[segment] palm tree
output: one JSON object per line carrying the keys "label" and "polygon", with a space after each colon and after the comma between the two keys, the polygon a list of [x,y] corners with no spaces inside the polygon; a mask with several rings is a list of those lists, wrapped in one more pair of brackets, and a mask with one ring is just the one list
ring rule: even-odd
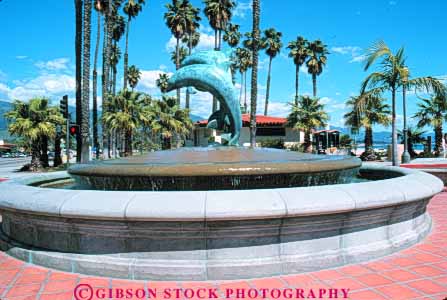
{"label": "palm tree", "polygon": [[168,83],[169,77],[166,73],[161,73],[160,72],[159,77],[156,81],[157,88],[158,87],[159,87],[161,92],[164,94],[166,91],[168,87]]}
{"label": "palm tree", "polygon": [[113,95],[117,94],[116,93],[117,66],[121,57],[121,51],[117,43],[114,43],[111,48],[110,63],[111,68],[111,72],[113,75],[112,79],[110,81],[112,86],[111,93]]}
{"label": "palm tree", "polygon": [[[417,157],[417,154],[414,149],[414,145],[417,144],[422,144],[426,142],[426,140],[424,136],[427,132],[424,130],[418,127],[411,127],[411,126],[407,128],[408,149],[411,158],[413,158]],[[398,137],[402,137],[402,143],[404,136],[403,131],[398,130]]]}
{"label": "palm tree", "polygon": [[277,31],[273,27],[264,31],[264,35],[262,43],[265,47],[266,54],[269,56],[269,63],[267,80],[266,93],[265,107],[264,111],[264,115],[267,116],[268,112],[269,97],[270,93],[271,72],[272,60],[277,56],[281,49],[283,45],[281,41],[282,33]]}
{"label": "palm tree", "polygon": [[347,100],[346,104],[348,108],[348,112],[344,116],[346,126],[350,127],[353,134],[357,134],[361,128],[365,128],[365,136],[364,138],[365,148],[364,156],[374,155],[373,146],[373,126],[377,124],[385,126],[389,126],[391,122],[390,114],[391,114],[389,105],[384,103],[384,99],[379,96],[370,95],[366,105],[362,110],[359,103],[362,99],[360,96],[356,97],[351,97]]}
{"label": "palm tree", "polygon": [[[222,31],[226,29],[228,23],[231,22],[232,14],[232,10],[236,7],[236,3],[232,0],[204,0],[205,7],[204,12],[209,21],[210,26],[214,29],[215,35],[215,45],[214,49],[219,52],[221,48],[222,35]],[[218,103],[216,98],[213,96],[212,108],[212,112],[216,112]]]}
{"label": "palm tree", "polygon": [[319,40],[315,40],[315,41],[308,43],[307,50],[309,59],[307,60],[306,65],[308,69],[308,73],[312,75],[313,89],[313,97],[317,97],[317,77],[323,72],[323,68],[326,64],[327,60],[327,54],[329,54],[328,50],[326,45]]}
{"label": "palm tree", "polygon": [[295,89],[295,99],[294,104],[297,105],[299,98],[299,70],[301,66],[305,63],[308,57],[308,53],[307,49],[308,41],[299,35],[296,40],[289,43],[287,47],[290,51],[289,53],[289,57],[293,58],[294,63],[296,67]]}
{"label": "palm tree", "polygon": [[103,11],[105,3],[101,0],[96,0],[94,7],[97,13],[97,25],[96,42],[94,56],[93,74],[92,81],[93,88],[92,89],[93,105],[92,110],[93,132],[93,146],[95,150],[95,155],[96,159],[99,159],[100,151],[99,147],[98,132],[98,119],[97,88],[97,65],[101,32],[101,15]]}
{"label": "palm tree", "polygon": [[[110,60],[112,44],[113,26],[116,14],[120,4],[122,4],[117,0],[115,1],[108,1],[106,7],[104,7],[105,14],[104,27],[103,49],[102,58],[102,114],[106,113],[109,109],[109,103],[110,64]],[[102,117],[102,140],[103,158],[109,158],[111,153],[110,152],[110,138],[109,131]]]}
{"label": "palm tree", "polygon": [[248,111],[247,100],[247,72],[250,67],[251,69],[252,63],[252,54],[248,49],[244,48],[237,48],[236,51],[236,64],[238,67],[239,71],[241,75],[241,84],[240,97],[240,101],[241,103],[242,93],[242,87],[244,91],[244,98],[243,113],[246,113]]}
{"label": "palm tree", "polygon": [[214,29],[215,33],[215,50],[221,50],[222,32],[227,28],[227,24],[231,21],[232,15],[232,11],[236,6],[235,2],[231,0],[204,0],[205,7],[204,12],[207,17],[209,21],[210,26]]}
{"label": "palm tree", "polygon": [[[76,123],[79,127],[81,125],[82,115],[82,37],[83,15],[82,0],[75,0],[75,18],[76,22],[75,37],[75,63],[76,93],[76,104],[75,102],[76,110]],[[76,138],[77,148],[77,162],[80,162],[81,156],[81,146],[82,142],[78,134]]]}
{"label": "palm tree", "polygon": [[240,26],[240,25],[228,23],[228,25],[225,30],[223,37],[223,40],[228,43],[228,45],[232,48],[233,48],[237,47],[239,43],[242,36],[243,35],[239,32]]}
{"label": "palm tree", "polygon": [[447,120],[446,111],[447,113],[447,100],[445,96],[437,95],[438,96],[433,96],[428,99],[420,98],[421,100],[418,104],[419,111],[413,116],[419,119],[417,125],[420,129],[426,126],[431,126],[434,128],[435,138],[435,155],[440,155],[442,150],[442,142],[443,126],[443,122]]}
{"label": "palm tree", "polygon": [[[196,47],[198,44],[200,40],[200,33],[197,31],[195,31],[191,34],[185,35],[182,40],[182,42],[188,45],[188,54],[191,55],[192,51],[192,49]],[[185,108],[188,109],[190,108],[190,90],[188,87],[186,90],[186,97],[185,104]],[[183,59],[181,62],[182,63]]]}
{"label": "palm tree", "polygon": [[[188,55],[188,51],[185,47],[181,46],[178,51],[172,51],[171,54],[171,62],[172,60],[175,64],[177,61],[181,64],[182,64],[184,60]],[[177,56],[178,54],[178,58],[177,60]]]}
{"label": "palm tree", "polygon": [[189,134],[193,127],[193,124],[189,116],[189,109],[182,109],[178,106],[175,98],[163,95],[162,100],[153,101],[153,110],[154,118],[153,118],[150,126],[154,133],[158,134],[163,142],[161,147],[168,150],[171,146],[171,139],[175,136],[178,140],[182,140]]}
{"label": "palm tree", "polygon": [[148,126],[151,122],[152,115],[148,114],[148,110],[145,110],[142,102],[145,96],[142,93],[131,91],[124,89],[117,95],[112,97],[111,101],[115,110],[106,112],[103,117],[108,126],[109,130],[123,130],[125,138],[125,155],[127,156],[132,155],[133,151],[132,146],[132,141],[133,133],[142,125]]}
{"label": "palm tree", "polygon": [[260,0],[253,0],[253,26],[252,37],[253,37],[252,44],[252,67],[251,90],[251,94],[250,117],[250,147],[256,147],[256,121],[257,99],[257,89],[258,79],[257,81],[258,73],[258,56],[260,41],[260,31],[259,27],[260,19]]}
{"label": "palm tree", "polygon": [[292,104],[292,110],[288,117],[288,126],[290,126],[296,130],[300,130],[304,131],[304,146],[305,152],[312,152],[312,147],[311,132],[316,129],[320,127],[324,127],[329,119],[328,114],[324,110],[324,105],[320,103],[318,98],[314,98],[307,96],[301,96],[298,101],[298,105]]}
{"label": "palm tree", "polygon": [[124,89],[128,88],[127,87],[128,77],[127,79],[128,73],[128,40],[131,20],[137,17],[140,12],[142,11],[142,7],[145,3],[145,0],[127,0],[127,1],[124,7],[124,12],[127,16],[128,17],[127,21],[126,38],[125,46],[124,63]]}
{"label": "palm tree", "polygon": [[109,88],[111,94],[114,95],[116,94],[117,74],[117,65],[121,57],[121,51],[118,43],[126,32],[126,22],[124,17],[116,14],[114,18],[112,33],[112,39],[113,43],[111,46],[111,53],[110,60],[111,68],[109,78],[111,79],[109,84],[110,90]]}
{"label": "palm tree", "polygon": [[[180,53],[181,49],[180,42],[187,30],[187,22],[190,4],[189,4],[188,0],[173,0],[172,4],[166,4],[167,11],[164,16],[166,24],[171,31],[176,40],[176,49],[175,47],[176,55],[176,62],[175,60],[176,69],[180,69]],[[177,100],[179,106],[180,104],[180,89],[177,89]]]}
{"label": "palm tree", "polygon": [[[437,95],[446,95],[445,86],[438,80],[431,77],[424,77],[409,79],[409,72],[405,63],[404,48],[400,48],[394,55],[388,46],[383,41],[379,41],[369,48],[367,52],[364,70],[367,71],[377,60],[381,59],[379,69],[369,75],[362,83],[361,94],[365,95],[372,94],[381,94],[387,91],[391,91],[392,105],[392,118],[391,122],[392,128],[392,156],[393,166],[399,166],[397,147],[396,109],[396,93],[399,87],[405,85],[404,91],[410,87],[414,87],[417,89],[433,90]],[[363,97],[363,104],[367,101],[367,97]],[[368,92],[365,91],[369,88]]]}
{"label": "palm tree", "polygon": [[89,135],[90,123],[89,103],[90,97],[90,60],[91,38],[91,24],[92,2],[89,0],[84,2],[83,37],[83,64],[82,68],[83,74],[82,83],[81,122],[80,131],[81,141],[81,145],[76,147],[81,148],[81,156],[80,163],[88,163],[90,159],[90,151],[89,147],[90,133]]}
{"label": "palm tree", "polygon": [[12,109],[5,114],[5,118],[9,121],[8,130],[10,134],[23,138],[28,145],[30,145],[32,157],[30,167],[31,171],[36,171],[41,168],[48,166],[48,161],[47,150],[49,138],[54,138],[56,134],[56,126],[64,124],[65,121],[60,113],[58,108],[49,106],[49,100],[45,98],[35,98],[26,103],[17,100],[13,102]]}
{"label": "palm tree", "polygon": [[137,85],[140,79],[141,73],[139,69],[134,65],[133,65],[129,67],[128,74],[128,82],[133,91],[134,89]]}

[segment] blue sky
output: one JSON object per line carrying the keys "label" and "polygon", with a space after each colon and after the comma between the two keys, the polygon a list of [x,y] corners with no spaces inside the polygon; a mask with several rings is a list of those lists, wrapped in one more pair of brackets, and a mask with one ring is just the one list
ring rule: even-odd
{"label": "blue sky", "polygon": [[[299,34],[310,40],[319,38],[328,45],[331,53],[328,57],[328,63],[322,75],[318,77],[318,96],[322,98],[331,117],[330,124],[338,126],[343,125],[344,103],[349,96],[358,93],[360,83],[368,73],[363,71],[362,59],[365,49],[375,41],[382,39],[394,50],[401,46],[405,46],[408,64],[413,76],[445,76],[447,72],[447,60],[444,55],[447,51],[446,28],[447,1],[441,0],[378,0],[370,1],[338,0],[305,1],[289,0],[278,1],[262,0],[261,5],[261,29],[273,27],[282,32],[285,45]],[[69,94],[71,102],[74,96],[74,2],[66,0],[21,1],[3,0],[0,4],[0,22],[2,45],[0,49],[0,100],[26,99],[43,95],[57,101],[64,94]],[[148,0],[142,12],[131,24],[129,61],[143,71],[138,89],[156,95],[155,80],[160,72],[171,72],[175,69],[169,57],[173,42],[163,19],[166,1]],[[280,56],[273,61],[270,115],[285,116],[289,110],[288,102],[292,101],[294,92],[294,66],[284,46]],[[241,25],[243,32],[251,30],[251,10],[249,0],[239,0],[233,22]],[[197,94],[192,100],[192,112],[207,118],[211,109],[210,97],[206,94]],[[267,70],[267,57],[262,53],[259,83],[259,112],[263,107]],[[213,45],[213,35],[206,18],[202,15],[202,39],[199,49],[211,49]],[[311,77],[302,69],[299,89],[304,93],[312,93]],[[409,96],[409,115],[415,112],[417,98]],[[203,9],[202,0],[192,0],[193,4]],[[96,14],[93,18],[93,39],[95,35]],[[121,64],[118,68],[121,78],[122,70]],[[401,114],[400,100],[397,113]]]}

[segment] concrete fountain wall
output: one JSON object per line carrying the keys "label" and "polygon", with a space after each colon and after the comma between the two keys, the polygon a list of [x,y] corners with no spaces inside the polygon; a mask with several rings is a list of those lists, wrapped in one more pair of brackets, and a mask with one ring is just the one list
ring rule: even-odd
{"label": "concrete fountain wall", "polygon": [[1,183],[0,212],[3,218],[1,247],[11,255],[28,262],[70,272],[135,279],[190,280],[205,280],[247,278],[311,271],[380,257],[417,243],[429,233],[432,221],[426,210],[429,200],[443,189],[443,183],[433,176],[422,172],[401,168],[368,166],[360,171],[367,177],[391,178],[372,182],[312,187],[227,191],[163,192],[131,192],[48,189],[28,186],[32,183],[66,177],[66,174],[38,175],[28,179]]}

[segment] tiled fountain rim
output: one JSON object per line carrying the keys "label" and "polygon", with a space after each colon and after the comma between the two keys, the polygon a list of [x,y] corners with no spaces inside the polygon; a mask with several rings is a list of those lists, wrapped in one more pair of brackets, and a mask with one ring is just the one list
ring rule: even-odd
{"label": "tiled fountain rim", "polygon": [[404,203],[430,198],[443,189],[443,182],[432,175],[415,170],[384,166],[364,166],[362,170],[401,173],[401,177],[370,182],[336,185],[274,189],[226,191],[198,191],[168,192],[134,191],[112,191],[69,190],[33,187],[28,184],[68,177],[66,172],[39,174],[2,183],[3,191],[0,195],[0,209],[24,212],[28,213],[72,218],[138,221],[185,221],[259,219],[320,215],[398,205]]}

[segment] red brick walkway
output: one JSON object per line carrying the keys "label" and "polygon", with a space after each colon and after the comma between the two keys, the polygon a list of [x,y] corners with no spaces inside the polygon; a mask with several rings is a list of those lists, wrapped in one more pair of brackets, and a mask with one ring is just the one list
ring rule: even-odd
{"label": "red brick walkway", "polygon": [[[293,275],[270,278],[236,281],[214,282],[152,282],[119,280],[107,278],[89,277],[76,274],[71,274],[33,266],[12,258],[0,252],[0,300],[49,299],[74,299],[74,289],[78,284],[87,283],[97,290],[101,288],[126,289],[134,289],[151,287],[160,290],[167,288],[215,288],[222,299],[226,289],[248,288],[280,288],[302,288],[307,299],[329,299],[329,297],[312,297],[309,293],[320,289],[341,288],[349,289],[349,299],[364,300],[371,299],[375,300],[386,299],[396,300],[403,299],[430,299],[443,300],[447,295],[447,191],[433,198],[429,207],[434,223],[434,229],[428,238],[421,243],[411,248],[379,260],[327,270],[299,275]],[[126,299],[126,296],[104,297],[100,294],[99,299]],[[163,299],[161,295],[156,299]]]}

